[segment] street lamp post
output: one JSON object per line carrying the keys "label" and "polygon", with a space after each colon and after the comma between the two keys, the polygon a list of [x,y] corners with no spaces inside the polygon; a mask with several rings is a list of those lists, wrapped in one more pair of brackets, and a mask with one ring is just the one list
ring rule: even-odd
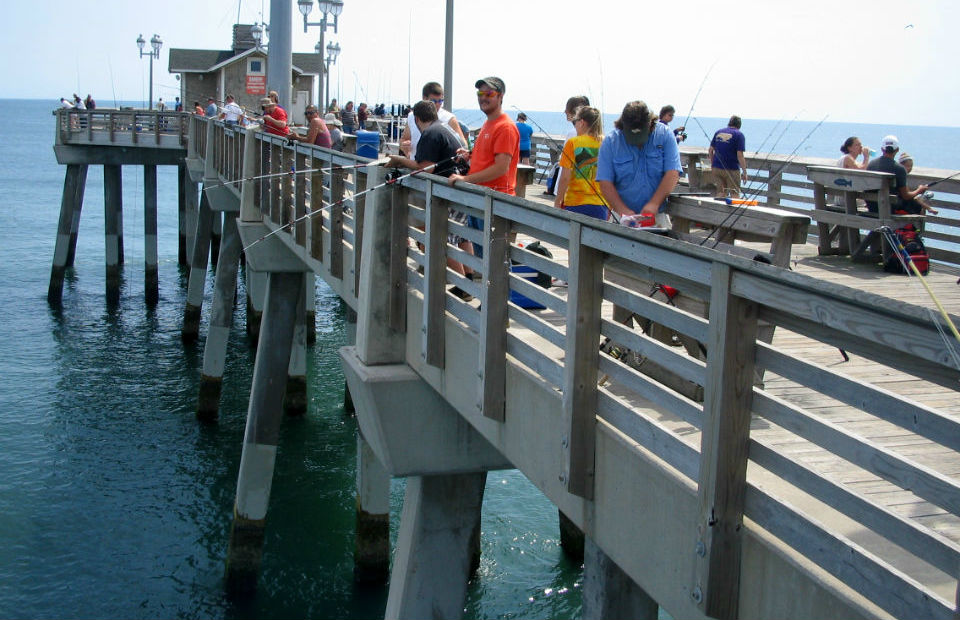
{"label": "street lamp post", "polygon": [[[159,59],[159,55],[162,45],[162,41],[159,35],[155,34],[150,38],[151,50],[146,53],[150,58],[149,67],[149,104],[148,109],[153,110],[153,101],[152,93],[153,91],[153,62],[154,58]],[[143,49],[146,42],[141,33],[136,40],[139,49],[139,53],[141,58],[145,55]]]}
{"label": "street lamp post", "polygon": [[330,93],[329,78],[330,68],[331,64],[335,64],[340,51],[339,43],[330,42],[326,48],[327,52],[325,72],[326,74],[326,98],[324,101],[324,109],[326,110],[329,105]]}
{"label": "street lamp post", "polygon": [[[313,0],[297,0],[298,7],[303,16],[304,33],[308,32],[308,26],[320,26],[320,39],[315,49],[319,55],[325,50],[324,39],[327,28],[332,26],[334,33],[337,33],[338,17],[343,10],[344,0],[318,0],[317,4],[322,16],[321,22],[308,22],[308,16],[312,9]],[[329,98],[329,55],[331,51],[330,46],[326,46],[328,53],[326,82],[327,81],[326,97]],[[326,99],[321,92],[320,101],[324,101],[324,109],[326,109]],[[332,21],[328,23],[328,15],[332,16]],[[333,60],[337,57],[334,53]],[[336,52],[339,53],[339,45]]]}

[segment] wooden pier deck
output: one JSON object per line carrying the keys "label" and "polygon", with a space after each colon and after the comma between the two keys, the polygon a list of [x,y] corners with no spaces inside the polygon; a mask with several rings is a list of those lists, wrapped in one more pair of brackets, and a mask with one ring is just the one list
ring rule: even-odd
{"label": "wooden pier deck", "polygon": [[[816,185],[802,178],[803,162],[781,161],[792,176],[771,173],[772,157],[748,162],[769,208],[748,208],[742,222],[719,225],[761,240],[725,247],[723,252],[558,211],[528,186],[528,201],[469,186],[453,188],[429,174],[386,185],[382,171],[359,158],[190,117],[185,168],[206,187],[197,207],[193,271],[204,277],[211,212],[226,214],[204,365],[204,380],[215,383],[224,365],[224,309],[232,304],[241,248],[261,294],[262,323],[228,559],[228,582],[250,588],[256,579],[285,394],[276,388],[296,373],[296,348],[303,345],[304,277],[321,276],[357,314],[356,344],[340,351],[362,429],[358,514],[382,503],[387,475],[409,477],[386,617],[459,616],[486,470],[517,467],[587,536],[585,601],[628,593],[618,614],[653,617],[659,604],[675,617],[955,618],[960,548],[960,368],[928,311],[929,299],[909,278],[839,256],[819,256],[806,239]],[[926,220],[936,262],[927,280],[955,323],[960,321],[956,246],[960,184],[946,182],[937,196],[942,215]],[[726,208],[709,199],[671,196],[670,207],[690,221],[709,222]],[[567,287],[543,289],[510,272],[511,260],[569,283]],[[664,328],[650,333],[614,321],[615,306]],[[445,243],[449,231],[485,248],[481,259]],[[482,231],[448,220],[449,206],[484,220]],[[636,353],[618,360],[597,350],[605,337]],[[483,275],[478,283],[445,269],[451,257]],[[680,290],[674,304],[650,295],[652,281]],[[512,242],[513,233],[521,242],[539,241],[554,250],[549,259]],[[542,304],[543,310],[526,310],[507,301],[515,292]],[[697,155],[685,154],[691,188],[699,177]],[[477,297],[467,304],[448,293],[454,284]],[[199,315],[202,297],[193,296],[191,314]],[[776,265],[749,260],[760,252]]]}

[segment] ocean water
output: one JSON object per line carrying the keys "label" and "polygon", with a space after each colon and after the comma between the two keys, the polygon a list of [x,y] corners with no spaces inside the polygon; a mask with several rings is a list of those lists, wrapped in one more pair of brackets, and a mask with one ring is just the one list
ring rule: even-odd
{"label": "ocean water", "polygon": [[[356,421],[342,409],[344,380],[335,351],[343,344],[344,311],[325,284],[317,283],[317,342],[308,352],[309,407],[305,417],[284,420],[268,518],[262,573],[256,597],[238,604],[223,596],[222,580],[254,355],[245,333],[243,302],[236,306],[218,423],[202,425],[194,418],[212,279],[208,281],[200,344],[185,346],[180,339],[187,273],[177,265],[176,169],[158,169],[160,303],[152,311],[143,304],[143,179],[138,167],[123,168],[125,266],[120,304],[112,311],[105,304],[102,169],[89,169],[75,266],[65,280],[62,309],[53,309],[45,302],[64,175],[53,154],[54,126],[51,101],[0,100],[0,114],[19,119],[0,130],[0,193],[5,199],[0,214],[0,412],[0,617],[153,618],[381,618],[387,587],[354,585],[352,574]],[[491,472],[484,505],[481,567],[468,592],[467,618],[547,618],[579,616],[581,568],[566,559],[559,546],[556,510],[520,473]],[[395,536],[403,494],[402,481],[393,482],[390,522]]]}
{"label": "ocean water", "polygon": [[[0,230],[0,461],[0,617],[153,618],[159,617],[262,618],[313,617],[365,618],[382,617],[387,587],[355,585],[352,576],[356,421],[342,411],[343,377],[335,351],[343,344],[344,311],[327,287],[318,281],[317,342],[308,352],[309,409],[304,417],[284,420],[268,519],[260,586],[255,598],[238,604],[223,596],[222,577],[255,350],[246,339],[242,301],[235,310],[219,422],[204,426],[194,416],[210,296],[206,298],[200,343],[186,346],[179,340],[187,275],[177,264],[176,170],[158,169],[160,303],[152,311],[143,304],[142,174],[135,166],[123,169],[125,260],[121,301],[114,310],[105,304],[102,170],[90,167],[75,267],[67,273],[61,309],[51,309],[46,300],[64,173],[53,157],[53,101],[0,100],[0,113],[18,122],[4,124],[0,141]],[[580,616],[581,570],[560,551],[556,510],[520,473],[491,472],[484,502],[481,567],[468,591],[467,618],[551,618]],[[834,156],[843,137],[860,134],[869,146],[886,133],[895,132],[923,167],[960,168],[959,129],[838,125],[823,124],[800,146],[812,156]],[[777,151],[790,154],[815,124],[793,123],[780,141]],[[744,120],[749,149],[755,149],[776,122]],[[561,114],[528,111],[528,116],[553,134],[567,131]],[[404,484],[393,482],[390,522],[395,535]],[[476,110],[457,111],[472,127],[483,122]],[[721,127],[725,119],[700,119],[707,129]],[[689,144],[704,139],[691,129]]]}

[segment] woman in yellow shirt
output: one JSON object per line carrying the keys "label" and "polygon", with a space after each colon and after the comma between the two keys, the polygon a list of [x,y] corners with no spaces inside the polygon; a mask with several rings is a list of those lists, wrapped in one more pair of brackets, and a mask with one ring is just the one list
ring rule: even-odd
{"label": "woman in yellow shirt", "polygon": [[561,169],[557,187],[555,203],[556,207],[604,220],[609,218],[609,207],[602,195],[596,181],[597,159],[602,138],[602,119],[598,109],[582,105],[575,110],[573,122],[577,135],[567,140],[560,157],[559,165]]}

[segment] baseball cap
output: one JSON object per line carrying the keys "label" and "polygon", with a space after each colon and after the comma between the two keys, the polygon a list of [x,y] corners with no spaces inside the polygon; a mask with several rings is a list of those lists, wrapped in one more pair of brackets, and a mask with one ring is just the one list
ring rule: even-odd
{"label": "baseball cap", "polygon": [[265,97],[260,100],[260,105],[263,106],[270,105],[274,105],[274,104],[273,100],[268,97]]}
{"label": "baseball cap", "polygon": [[499,78],[491,76],[478,80],[475,84],[475,88],[480,88],[485,86],[502,94],[505,94],[505,83]]}
{"label": "baseball cap", "polygon": [[881,144],[881,151],[892,150],[899,150],[899,142],[896,136],[892,135],[887,135],[882,139]]}
{"label": "baseball cap", "polygon": [[898,160],[901,164],[906,161],[912,161],[913,159],[911,155],[905,151],[904,151],[899,154],[898,159]]}
{"label": "baseball cap", "polygon": [[650,123],[644,123],[635,127],[630,127],[624,121],[624,126],[622,130],[622,134],[625,140],[628,144],[642,148],[645,145],[649,138],[650,132]]}

